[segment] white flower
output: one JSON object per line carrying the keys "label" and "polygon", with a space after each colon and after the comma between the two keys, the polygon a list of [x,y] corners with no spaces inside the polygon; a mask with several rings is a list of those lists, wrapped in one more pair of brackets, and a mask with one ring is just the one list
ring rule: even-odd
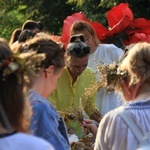
{"label": "white flower", "polygon": [[92,132],[91,134],[90,132],[87,136],[90,138],[94,137],[93,136]]}
{"label": "white flower", "polygon": [[14,72],[15,71],[19,68],[19,64],[18,64],[14,62],[10,62],[8,66],[11,70],[12,71]]}
{"label": "white flower", "polygon": [[74,134],[68,134],[69,143],[72,144],[74,142],[78,142],[79,140],[78,136]]}

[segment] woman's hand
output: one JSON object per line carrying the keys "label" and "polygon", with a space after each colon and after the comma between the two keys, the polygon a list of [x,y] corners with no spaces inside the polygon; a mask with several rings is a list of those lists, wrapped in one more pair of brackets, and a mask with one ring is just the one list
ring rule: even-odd
{"label": "woman's hand", "polygon": [[84,119],[82,123],[83,130],[86,132],[89,128],[94,137],[96,137],[97,131],[97,126],[95,124],[93,120],[85,119]]}

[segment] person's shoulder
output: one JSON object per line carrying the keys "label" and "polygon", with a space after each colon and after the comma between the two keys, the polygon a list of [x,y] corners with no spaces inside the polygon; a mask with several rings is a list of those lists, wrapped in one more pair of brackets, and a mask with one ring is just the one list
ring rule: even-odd
{"label": "person's shoulder", "polygon": [[47,112],[51,111],[52,110],[51,107],[52,107],[49,103],[47,99],[44,99],[44,101],[42,101],[39,99],[40,100],[36,99],[38,100],[31,101],[31,104],[33,112],[37,114],[37,112],[39,117],[42,116]]}
{"label": "person's shoulder", "polygon": [[88,67],[87,67],[81,75],[83,80],[82,81],[82,82],[86,82],[88,84],[94,82],[94,84],[97,80],[96,79],[96,72],[92,69]]}
{"label": "person's shoulder", "polygon": [[85,70],[85,71],[93,73],[95,71],[93,69],[87,66]]}
{"label": "person's shoulder", "polygon": [[118,47],[113,44],[99,44],[99,48],[107,50],[117,50],[122,51],[122,49]]}
{"label": "person's shoulder", "polygon": [[68,84],[71,79],[71,76],[69,71],[67,67],[65,67],[62,71],[61,75],[57,83],[57,89],[54,91],[58,91],[58,89],[62,89],[62,85],[67,84]]}
{"label": "person's shoulder", "polygon": [[120,48],[119,48],[113,44],[101,44],[100,47],[100,51],[104,51],[102,52],[110,56],[117,61],[118,61],[118,60],[123,54],[123,50]]}
{"label": "person's shoulder", "polygon": [[25,146],[27,150],[28,149],[31,150],[29,149],[44,150],[54,150],[53,146],[49,143],[43,139],[41,138],[36,137],[28,134],[21,133],[17,133],[16,135],[16,139],[20,145],[21,146]]}
{"label": "person's shoulder", "polygon": [[114,109],[110,111],[105,114],[101,121],[101,123],[103,123],[108,124],[106,123],[111,122],[111,120],[113,120],[117,118],[119,116],[115,110],[116,109]]}
{"label": "person's shoulder", "polygon": [[118,113],[117,109],[118,109],[123,106],[119,106],[119,107],[112,110],[105,114],[102,120],[101,119],[101,124],[105,125],[104,126],[108,124],[109,123],[113,124],[117,124],[118,122],[122,122],[122,119]]}
{"label": "person's shoulder", "polygon": [[31,105],[33,108],[37,108],[41,110],[42,109],[49,106],[48,105],[46,102],[43,102],[39,100],[35,100],[31,102]]}
{"label": "person's shoulder", "polygon": [[93,75],[91,76],[95,75],[95,71],[91,68],[87,66],[83,73],[86,75],[90,76]]}
{"label": "person's shoulder", "polygon": [[[67,67],[63,67],[65,68],[62,70],[61,76],[59,80],[61,80],[67,77],[68,78],[69,73],[67,72],[69,72]],[[58,82],[59,82],[59,81],[58,80]]]}
{"label": "person's shoulder", "polygon": [[67,67],[65,66],[62,71],[62,73],[66,73],[67,71]]}

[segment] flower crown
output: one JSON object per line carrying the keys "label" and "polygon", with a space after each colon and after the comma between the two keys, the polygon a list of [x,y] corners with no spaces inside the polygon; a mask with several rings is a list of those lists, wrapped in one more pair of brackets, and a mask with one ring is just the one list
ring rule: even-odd
{"label": "flower crown", "polygon": [[105,64],[101,62],[101,64],[99,65],[95,65],[96,69],[99,74],[100,78],[100,81],[98,83],[99,88],[103,87],[104,88],[109,89],[107,90],[112,89],[114,89],[116,84],[119,78],[120,79],[121,79],[127,76],[128,72],[127,74],[127,71],[124,71],[120,70],[119,66],[120,65],[115,63],[115,62],[112,64]]}
{"label": "flower crown", "polygon": [[38,68],[38,66],[40,66],[41,61],[45,59],[45,54],[39,53],[41,54],[37,54],[37,52],[35,51],[29,51],[31,52],[24,53],[18,54],[20,53],[16,53],[9,57],[7,57],[9,58],[1,61],[3,62],[0,62],[0,70],[2,73],[3,78],[1,79],[6,80],[8,76],[12,74],[16,74],[19,79],[20,79],[20,75],[26,73],[31,74],[29,75],[37,76],[35,72]]}

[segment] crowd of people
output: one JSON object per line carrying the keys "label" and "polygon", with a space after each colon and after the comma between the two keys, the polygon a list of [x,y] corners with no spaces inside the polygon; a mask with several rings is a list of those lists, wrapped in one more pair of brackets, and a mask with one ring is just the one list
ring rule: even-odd
{"label": "crowd of people", "polygon": [[[0,150],[5,150],[10,149],[15,150],[19,149],[28,150],[32,149],[43,150],[67,150],[72,149],[72,144],[75,141],[70,139],[71,135],[76,135],[79,140],[90,133],[94,142],[90,148],[96,150],[136,150],[142,141],[142,138],[139,140],[130,127],[123,118],[121,114],[125,115],[133,121],[141,133],[142,137],[150,131],[149,119],[150,103],[150,52],[150,44],[146,42],[139,42],[127,47],[125,51],[112,44],[105,44],[100,41],[92,25],[85,21],[81,20],[74,21],[69,30],[70,38],[66,46],[62,42],[58,41],[52,36],[44,31],[44,24],[39,21],[27,20],[21,27],[14,30],[9,42],[2,38],[0,40]],[[97,70],[97,67],[103,65],[112,71],[105,70],[105,77],[112,79],[113,84],[113,88],[108,88],[111,82],[107,82],[107,86],[94,86],[102,82],[103,70]],[[93,91],[86,98],[85,94],[90,86]]]}

